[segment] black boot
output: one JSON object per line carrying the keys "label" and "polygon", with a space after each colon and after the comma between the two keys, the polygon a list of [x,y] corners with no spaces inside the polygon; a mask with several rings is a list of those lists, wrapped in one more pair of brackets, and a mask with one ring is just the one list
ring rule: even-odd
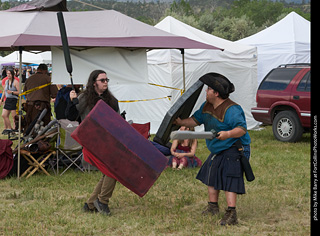
{"label": "black boot", "polygon": [[230,208],[226,209],[226,212],[224,216],[220,222],[220,225],[224,226],[227,225],[234,225],[238,224],[236,209],[234,208]]}
{"label": "black boot", "polygon": [[84,203],[84,205],[82,209],[84,212],[90,212],[91,213],[98,212],[98,210],[96,208],[90,209],[87,203]]}
{"label": "black boot", "polygon": [[219,207],[217,202],[214,203],[208,202],[207,208],[202,212],[202,215],[209,215],[207,214],[215,215],[219,213]]}
{"label": "black boot", "polygon": [[107,216],[111,215],[111,213],[109,209],[108,204],[104,204],[99,201],[99,199],[97,199],[94,201],[94,205],[99,212],[105,215],[109,215]]}

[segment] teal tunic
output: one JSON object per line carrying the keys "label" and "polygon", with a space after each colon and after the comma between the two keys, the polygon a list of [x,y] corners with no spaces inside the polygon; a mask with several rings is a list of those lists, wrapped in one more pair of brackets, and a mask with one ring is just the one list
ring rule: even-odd
{"label": "teal tunic", "polygon": [[[240,162],[240,154],[237,148],[233,145],[239,138],[229,138],[225,140],[220,140],[215,138],[211,140],[206,140],[207,146],[211,153],[199,171],[196,178],[208,186],[212,186],[217,190],[222,190],[232,192],[239,194],[245,194],[245,188],[243,176],[243,171]],[[217,132],[224,131],[229,131],[237,127],[239,127],[247,132],[240,138],[242,144],[249,147],[251,140],[247,131],[247,127],[244,113],[241,107],[229,99],[227,99],[215,109],[213,107],[210,103],[205,102],[198,111],[196,111],[192,117],[199,125],[204,123],[205,130],[209,131],[213,129]]]}
{"label": "teal tunic", "polygon": [[[204,124],[205,131],[211,131],[213,128],[216,132],[225,131],[229,131],[237,127],[238,127],[246,131],[245,135],[240,137],[242,145],[250,145],[251,141],[250,137],[247,131],[246,119],[243,111],[240,105],[234,103],[229,99],[228,99],[214,110],[212,105],[206,102],[201,105],[200,109],[195,112],[192,117],[198,125]],[[225,140],[214,139],[210,140],[206,140],[206,144],[211,153],[216,154],[220,153],[224,150],[229,149],[239,138],[230,138]]]}

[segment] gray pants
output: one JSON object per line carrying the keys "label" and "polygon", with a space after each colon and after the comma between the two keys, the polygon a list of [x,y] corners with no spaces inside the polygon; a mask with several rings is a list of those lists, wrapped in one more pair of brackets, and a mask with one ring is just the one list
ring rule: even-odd
{"label": "gray pants", "polygon": [[114,190],[116,184],[116,180],[112,178],[105,175],[103,175],[96,186],[93,192],[87,201],[87,203],[90,209],[94,209],[94,205],[93,202],[98,198],[100,202],[104,204],[108,204]]}

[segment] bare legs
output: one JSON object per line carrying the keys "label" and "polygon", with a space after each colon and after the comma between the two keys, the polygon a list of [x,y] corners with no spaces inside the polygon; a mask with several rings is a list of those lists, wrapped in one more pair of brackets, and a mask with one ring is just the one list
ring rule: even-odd
{"label": "bare legs", "polygon": [[[227,202],[228,207],[236,207],[236,202],[237,194],[233,192],[231,192],[225,191],[225,194]],[[210,202],[218,202],[218,201],[220,190],[215,190],[214,187],[208,186],[209,203]]]}
{"label": "bare legs", "polygon": [[4,128],[7,129],[12,129],[11,123],[9,118],[11,111],[9,110],[3,109],[2,113],[2,117],[4,121]]}

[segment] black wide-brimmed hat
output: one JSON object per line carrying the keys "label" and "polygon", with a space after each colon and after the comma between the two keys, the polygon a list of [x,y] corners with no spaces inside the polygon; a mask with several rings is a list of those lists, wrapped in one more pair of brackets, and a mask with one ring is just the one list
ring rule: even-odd
{"label": "black wide-brimmed hat", "polygon": [[223,99],[227,98],[229,94],[235,91],[235,88],[233,84],[224,76],[220,74],[216,73],[208,73],[201,77],[199,80],[210,87],[211,88],[216,91],[220,93],[219,94]]}

